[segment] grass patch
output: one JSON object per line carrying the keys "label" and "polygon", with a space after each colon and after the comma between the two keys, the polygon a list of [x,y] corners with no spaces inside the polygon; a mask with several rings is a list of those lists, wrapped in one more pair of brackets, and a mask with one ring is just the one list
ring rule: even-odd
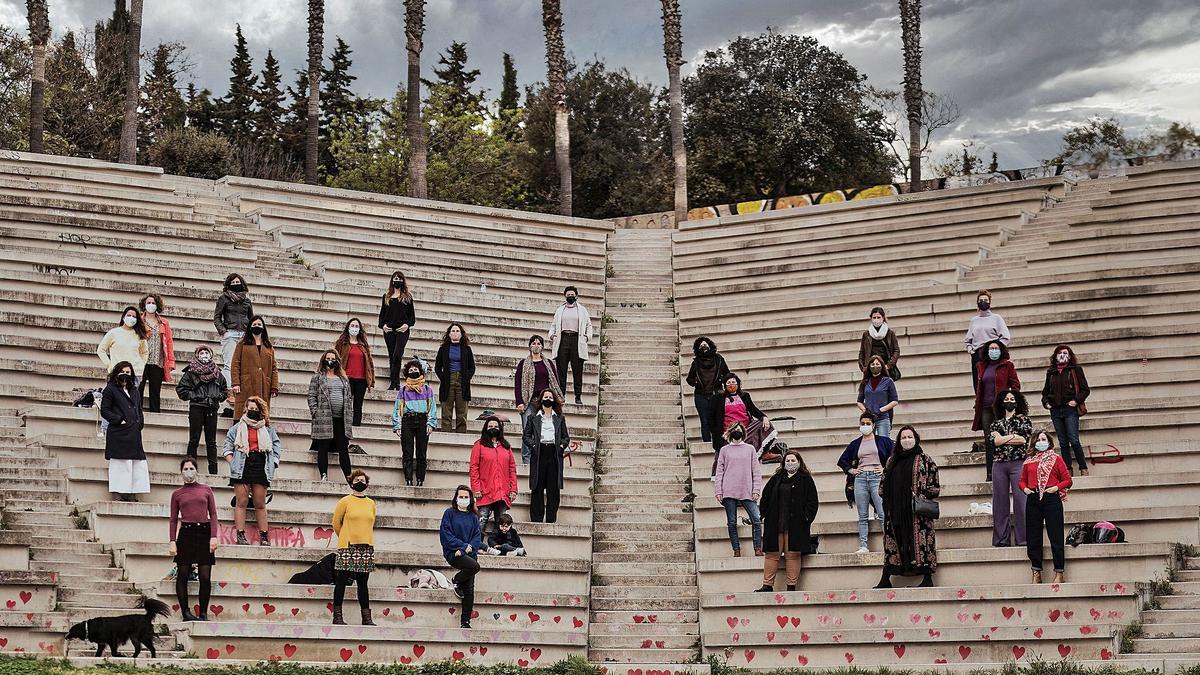
{"label": "grass patch", "polygon": [[1126,654],[1132,653],[1134,649],[1134,641],[1140,638],[1144,635],[1144,627],[1140,621],[1134,621],[1123,628],[1119,637],[1119,652]]}

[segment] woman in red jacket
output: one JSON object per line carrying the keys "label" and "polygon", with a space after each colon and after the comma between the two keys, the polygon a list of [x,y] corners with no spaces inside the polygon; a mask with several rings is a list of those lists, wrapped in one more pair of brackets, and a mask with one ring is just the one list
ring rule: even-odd
{"label": "woman in red jacket", "polygon": [[990,431],[994,418],[994,406],[996,393],[1008,390],[1020,391],[1020,383],[1015,366],[1010,360],[1007,346],[999,340],[994,340],[982,347],[983,358],[976,366],[976,384],[973,431],[982,431],[986,458],[986,480],[991,482],[994,448],[990,439]]}
{"label": "woman in red jacket", "polygon": [[503,434],[503,426],[498,417],[489,415],[484,420],[482,436],[472,447],[469,472],[471,488],[480,514],[480,532],[486,532],[489,520],[496,519],[510,508],[517,493],[517,482],[516,465],[511,446]]}
{"label": "woman in red jacket", "polygon": [[1063,583],[1065,563],[1064,548],[1064,515],[1063,504],[1067,498],[1067,490],[1072,486],[1072,479],[1064,461],[1054,450],[1053,436],[1043,428],[1034,433],[1030,442],[1033,453],[1024,463],[1018,486],[1027,496],[1026,507],[1027,554],[1031,562],[1033,583],[1040,583],[1043,563],[1043,524],[1050,542],[1055,573],[1053,583]]}

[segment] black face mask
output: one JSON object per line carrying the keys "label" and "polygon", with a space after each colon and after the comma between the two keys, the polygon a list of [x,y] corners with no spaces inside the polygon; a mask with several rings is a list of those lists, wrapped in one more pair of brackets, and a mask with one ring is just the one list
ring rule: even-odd
{"label": "black face mask", "polygon": [[240,293],[246,291],[246,285],[239,283],[238,284],[234,284],[229,287],[231,291]]}
{"label": "black face mask", "polygon": [[260,335],[264,332],[264,328],[261,326],[254,326],[250,329],[252,334],[256,336]]}
{"label": "black face mask", "polygon": [[326,359],[325,362],[326,367],[331,369],[336,367],[339,361],[330,359]]}
{"label": "black face mask", "polygon": [[977,302],[977,306],[980,310],[985,311],[990,308],[990,302],[985,300],[980,300]]}
{"label": "black face mask", "polygon": [[392,283],[392,287],[396,289],[400,289],[404,287],[404,281],[396,279],[393,279]]}
{"label": "black face mask", "polygon": [[116,378],[118,382],[123,385],[128,383],[132,377],[126,373],[119,373]]}
{"label": "black face mask", "polygon": [[262,415],[261,411],[255,410],[246,411],[246,415],[250,420],[257,421],[262,419]]}
{"label": "black face mask", "polygon": [[566,303],[569,305],[574,305],[576,301],[576,297],[572,296],[567,296],[566,299]]}
{"label": "black face mask", "polygon": [[411,371],[407,373],[407,377],[411,379],[415,379],[419,377],[420,373],[416,371]]}
{"label": "black face mask", "polygon": [[1004,409],[1008,411],[1012,411],[1016,410],[1017,406],[1016,402],[1004,402],[1003,405]]}
{"label": "black face mask", "polygon": [[730,436],[731,440],[739,441],[744,438],[744,433],[741,431],[731,431]]}
{"label": "black face mask", "polygon": [[553,408],[554,403],[553,399],[543,399],[542,402],[543,407],[549,408]]}
{"label": "black face mask", "polygon": [[486,435],[490,438],[494,439],[500,437],[501,430],[497,428],[490,428],[486,430]]}
{"label": "black face mask", "polygon": [[353,490],[360,493],[365,491],[367,488],[367,483],[363,481],[355,481],[351,486]]}

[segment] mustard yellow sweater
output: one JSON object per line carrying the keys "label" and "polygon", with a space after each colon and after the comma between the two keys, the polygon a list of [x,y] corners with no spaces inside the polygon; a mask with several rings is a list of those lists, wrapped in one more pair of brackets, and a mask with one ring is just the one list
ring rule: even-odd
{"label": "mustard yellow sweater", "polygon": [[347,548],[352,544],[364,544],[373,545],[373,528],[376,515],[375,502],[371,498],[348,495],[337,502],[333,516],[332,525],[339,542],[339,548]]}

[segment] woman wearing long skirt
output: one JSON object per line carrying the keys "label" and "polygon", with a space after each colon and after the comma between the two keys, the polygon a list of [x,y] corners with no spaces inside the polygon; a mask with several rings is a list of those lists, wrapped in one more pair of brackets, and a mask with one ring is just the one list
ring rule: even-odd
{"label": "woman wearing long skirt", "polygon": [[108,462],[109,474],[109,489],[118,501],[138,501],[135,495],[150,493],[149,472],[142,441],[144,419],[141,407],[141,397],[135,378],[134,367],[129,361],[120,361],[111,371],[108,383],[104,390],[100,413],[102,417],[109,424],[105,442],[105,458]]}

